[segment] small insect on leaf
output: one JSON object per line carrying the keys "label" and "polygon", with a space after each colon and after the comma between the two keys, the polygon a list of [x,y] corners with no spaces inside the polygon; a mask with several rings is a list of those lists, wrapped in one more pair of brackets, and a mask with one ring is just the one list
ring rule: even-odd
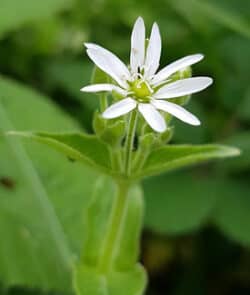
{"label": "small insect on leaf", "polygon": [[14,180],[9,177],[3,176],[5,177],[1,177],[0,180],[0,185],[7,189],[12,190],[15,188],[16,184]]}

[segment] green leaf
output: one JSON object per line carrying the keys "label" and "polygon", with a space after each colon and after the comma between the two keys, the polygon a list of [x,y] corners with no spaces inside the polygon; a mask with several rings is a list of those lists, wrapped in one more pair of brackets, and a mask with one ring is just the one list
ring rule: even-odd
{"label": "green leaf", "polygon": [[212,221],[220,228],[220,230],[230,238],[242,244],[242,245],[250,247],[250,208],[250,192],[249,185],[243,182],[228,181],[228,182],[224,184],[223,190],[220,191],[221,198],[219,198],[217,206],[214,212]]}
{"label": "green leaf", "polygon": [[[112,174],[111,163],[108,147],[95,136],[81,133],[73,133],[57,134],[41,132],[9,132],[12,134],[26,137],[33,140],[46,144],[65,154],[69,159],[80,161],[93,167],[99,171],[108,174]],[[140,172],[134,176],[136,178],[140,178],[183,167],[193,164],[201,163],[211,159],[229,157],[235,156],[239,154],[239,150],[235,148],[218,145],[199,145],[195,146],[189,145],[171,145],[156,149],[150,154]]]}
{"label": "green leaf", "polygon": [[10,132],[7,134],[21,136],[47,145],[66,155],[70,159],[74,161],[80,161],[93,167],[100,171],[105,172],[109,174],[111,169],[111,164],[109,151],[107,145],[100,141],[97,137],[93,135],[89,135],[82,133],[57,133],[35,132]]}
{"label": "green leaf", "polygon": [[144,269],[138,265],[126,272],[112,272],[106,277],[105,275],[98,273],[94,270],[90,268],[85,266],[81,266],[75,269],[75,282],[77,295],[118,295],[142,295],[144,290],[144,286],[146,283],[146,279]]}
{"label": "green leaf", "polygon": [[238,173],[242,171],[246,171],[249,170],[250,164],[250,132],[248,131],[244,131],[246,132],[241,132],[232,136],[227,139],[224,143],[235,146],[235,147],[239,148],[242,152],[241,156],[233,159],[231,161],[227,162],[221,167],[220,168],[225,171],[234,173]]}
{"label": "green leaf", "polygon": [[36,21],[40,21],[43,19],[48,17],[69,7],[72,2],[71,0],[50,0],[40,1],[24,0],[20,1],[16,0],[1,0],[0,3],[1,8],[0,13],[0,37],[4,36],[4,34],[10,31],[17,29],[21,26],[28,23]]}
{"label": "green leaf", "polygon": [[136,177],[145,177],[158,174],[179,168],[185,167],[190,165],[202,163],[212,159],[231,157],[239,155],[240,151],[236,148],[219,145],[167,145],[167,146],[157,149],[152,152],[147,159],[140,172]]}
{"label": "green leaf", "polygon": [[[96,175],[82,165],[69,161],[63,156],[45,146],[42,149],[40,144],[30,143],[26,146],[22,145],[17,138],[0,136],[0,232],[1,236],[0,251],[0,279],[6,286],[23,285],[32,288],[37,287],[43,290],[56,290],[67,291],[71,290],[71,269],[72,259],[78,257],[81,247],[84,230],[83,215],[86,209],[91,193],[93,183],[90,179],[95,179]],[[43,129],[52,132],[59,132],[73,130],[80,130],[79,125],[63,112],[47,98],[15,82],[1,77],[0,82],[1,93],[0,100],[0,131],[14,130],[14,126],[22,130]]]}
{"label": "green leaf", "polygon": [[144,184],[146,206],[145,227],[158,233],[171,235],[184,234],[198,229],[205,224],[211,215],[216,205],[217,201],[220,196],[218,190],[221,186],[222,180],[210,177],[209,178],[196,175],[192,175],[181,173],[176,173],[173,175],[165,175],[146,180]]}
{"label": "green leaf", "polygon": [[147,207],[145,219],[145,226],[149,229],[157,233],[168,235],[181,235],[196,231],[208,224],[214,224],[230,239],[245,246],[250,246],[250,221],[249,217],[250,213],[250,186],[243,180],[237,181],[227,178],[220,177],[217,175],[201,175],[194,172],[191,173],[177,173],[173,175],[165,175],[146,180],[144,184],[145,198]]}

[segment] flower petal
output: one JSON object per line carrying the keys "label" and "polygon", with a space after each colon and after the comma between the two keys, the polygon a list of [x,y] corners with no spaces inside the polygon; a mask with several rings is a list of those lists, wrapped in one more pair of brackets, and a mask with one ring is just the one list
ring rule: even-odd
{"label": "flower petal", "polygon": [[135,109],[137,104],[136,101],[131,98],[127,98],[115,103],[105,110],[102,115],[104,118],[109,119],[115,118],[126,114],[132,110]]}
{"label": "flower petal", "polygon": [[127,96],[127,91],[126,91],[118,86],[111,84],[92,84],[94,85],[89,85],[82,88],[80,90],[84,92],[110,92],[115,91],[125,96],[126,94]]}
{"label": "flower petal", "polygon": [[182,107],[176,104],[166,101],[159,100],[155,100],[151,102],[157,109],[162,110],[170,114],[187,123],[193,125],[197,126],[200,125],[200,122],[198,118],[186,110]]}
{"label": "flower petal", "polygon": [[190,55],[177,60],[175,62],[171,63],[158,72],[154,77],[152,81],[153,84],[155,85],[165,80],[171,75],[180,70],[184,68],[192,65],[198,62],[204,58],[205,57],[201,54],[193,54],[195,55]]}
{"label": "flower petal", "polygon": [[145,119],[150,126],[151,128],[160,133],[165,131],[167,127],[166,124],[165,120],[160,113],[156,110],[154,106],[153,106],[149,103],[140,103],[138,107],[139,111]]}
{"label": "flower petal", "polygon": [[125,88],[127,87],[127,85],[126,80],[130,80],[130,75],[129,71],[123,62],[115,55],[106,49],[98,45],[90,43],[86,43],[85,45],[87,48],[87,53],[90,58],[98,67],[109,75],[121,86]]}
{"label": "flower petal", "polygon": [[130,64],[132,73],[137,73],[138,69],[138,67],[140,67],[144,64],[145,52],[145,27],[143,19],[140,16],[136,21],[134,25],[131,37],[131,43]]}
{"label": "flower petal", "polygon": [[198,92],[206,88],[210,85],[211,85],[213,81],[212,78],[206,77],[196,77],[192,78],[189,78],[176,81],[177,82],[170,83],[166,85],[161,88],[154,94],[154,98],[158,99],[162,99],[173,98],[187,95]]}
{"label": "flower petal", "polygon": [[154,22],[152,29],[150,38],[147,50],[145,64],[145,77],[148,78],[155,74],[155,73],[159,66],[160,61],[161,49],[161,38],[158,25]]}

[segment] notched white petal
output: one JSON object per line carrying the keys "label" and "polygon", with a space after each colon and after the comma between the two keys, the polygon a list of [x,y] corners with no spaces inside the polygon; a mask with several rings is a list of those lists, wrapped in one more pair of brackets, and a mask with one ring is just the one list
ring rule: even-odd
{"label": "notched white petal", "polygon": [[169,76],[182,69],[192,65],[200,61],[204,58],[204,55],[200,54],[193,54],[195,55],[190,55],[177,60],[175,62],[171,63],[158,72],[154,77],[152,81],[153,84],[156,85],[167,79]]}
{"label": "notched white petal", "polygon": [[140,103],[138,107],[139,111],[150,126],[151,128],[157,132],[161,133],[165,131],[167,127],[166,124],[165,120],[160,113],[156,110],[154,106],[149,103]]}
{"label": "notched white petal", "polygon": [[127,91],[115,85],[111,84],[92,84],[94,85],[89,85],[84,87],[80,89],[83,92],[89,92],[93,93],[98,92],[110,92],[114,91],[120,93],[120,94],[125,96],[127,95]]}
{"label": "notched white petal", "polygon": [[134,25],[133,30],[131,36],[131,43],[130,64],[132,73],[136,73],[138,69],[138,67],[140,67],[144,64],[145,52],[145,27],[143,19],[140,16],[136,21]]}
{"label": "notched white petal", "polygon": [[186,123],[196,126],[200,125],[200,120],[195,116],[186,110],[182,107],[176,104],[166,101],[159,100],[156,100],[152,101],[152,103],[157,109],[162,110],[172,115]]}
{"label": "notched white petal", "polygon": [[153,75],[154,75],[159,66],[161,53],[161,46],[162,48],[160,32],[158,25],[154,22],[152,29],[148,46],[146,55],[145,64],[145,77],[149,78]]}
{"label": "notched white petal", "polygon": [[189,78],[176,81],[177,82],[170,83],[166,85],[161,88],[154,94],[154,98],[158,99],[162,99],[173,98],[193,94],[191,93],[196,93],[203,90],[212,84],[213,80],[209,77],[192,77],[194,78]]}
{"label": "notched white petal", "polygon": [[115,55],[111,52],[98,45],[90,43],[86,43],[85,45],[87,48],[87,53],[90,58],[96,65],[110,76],[121,86],[125,88],[127,87],[127,85],[126,81],[130,79],[130,75],[129,71],[123,62]]}
{"label": "notched white petal", "polygon": [[136,102],[136,101],[131,98],[126,98],[112,105],[105,110],[102,115],[104,118],[109,119],[115,118],[126,114],[136,108],[137,103]]}

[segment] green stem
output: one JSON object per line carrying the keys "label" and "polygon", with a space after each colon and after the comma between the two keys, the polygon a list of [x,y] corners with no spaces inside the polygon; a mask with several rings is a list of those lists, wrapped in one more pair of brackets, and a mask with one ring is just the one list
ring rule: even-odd
{"label": "green stem", "polygon": [[115,148],[110,150],[111,154],[112,166],[115,171],[121,172],[122,170],[122,165],[121,150],[119,148]]}
{"label": "green stem", "polygon": [[124,170],[125,174],[129,176],[131,172],[131,164],[133,148],[135,132],[136,131],[137,115],[137,110],[133,110],[135,111],[131,112],[129,121],[128,126],[128,130],[125,143],[125,155]]}
{"label": "green stem", "polygon": [[107,109],[108,105],[107,95],[104,93],[102,94],[100,94],[100,109],[101,113],[105,111]]}
{"label": "green stem", "polygon": [[129,184],[122,182],[118,182],[117,194],[115,198],[112,210],[110,221],[110,226],[107,234],[103,252],[99,267],[101,272],[105,273],[109,270],[112,265],[115,256],[118,249],[117,248],[119,240],[121,227],[122,227],[124,217],[126,213],[127,205],[127,193],[129,188]]}
{"label": "green stem", "polygon": [[135,173],[140,171],[145,163],[149,155],[150,151],[149,149],[144,150],[140,149],[139,149],[137,153],[137,155],[134,161],[133,168],[133,170]]}

